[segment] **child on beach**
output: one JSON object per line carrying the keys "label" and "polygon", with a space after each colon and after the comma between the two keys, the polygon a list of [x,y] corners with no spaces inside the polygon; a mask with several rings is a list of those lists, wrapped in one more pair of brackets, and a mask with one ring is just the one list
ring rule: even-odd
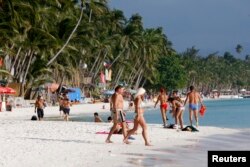
{"label": "child on beach", "polygon": [[94,115],[94,122],[103,122],[101,118],[97,112],[95,112]]}

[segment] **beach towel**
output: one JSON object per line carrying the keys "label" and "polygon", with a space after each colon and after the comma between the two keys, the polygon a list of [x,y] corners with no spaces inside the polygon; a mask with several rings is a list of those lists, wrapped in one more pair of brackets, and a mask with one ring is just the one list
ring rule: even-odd
{"label": "beach towel", "polygon": [[195,132],[199,132],[199,130],[192,126],[186,126],[186,127],[182,129],[182,131],[186,131]]}
{"label": "beach towel", "polygon": [[202,105],[199,111],[201,117],[202,116],[203,117],[206,111],[206,107],[203,105]]}

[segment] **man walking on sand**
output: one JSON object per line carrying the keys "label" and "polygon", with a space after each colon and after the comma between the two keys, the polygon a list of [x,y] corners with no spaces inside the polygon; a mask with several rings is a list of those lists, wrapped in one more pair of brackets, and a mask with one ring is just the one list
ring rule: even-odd
{"label": "man walking on sand", "polygon": [[203,104],[203,103],[199,93],[195,91],[195,90],[194,86],[190,86],[190,92],[188,93],[184,103],[184,107],[188,99],[189,103],[189,118],[191,126],[192,126],[192,122],[193,112],[195,117],[196,123],[197,128],[198,126],[198,103],[200,102],[202,106]]}
{"label": "man walking on sand", "polygon": [[115,93],[112,95],[111,100],[110,111],[111,109],[113,120],[113,127],[112,127],[108,136],[106,140],[106,143],[113,143],[110,139],[112,135],[115,131],[117,129],[118,123],[120,123],[122,124],[122,128],[123,136],[125,137],[127,134],[126,122],[125,118],[125,114],[123,110],[124,104],[123,100],[123,96],[124,88],[120,85],[118,85],[115,89]]}
{"label": "man walking on sand", "polygon": [[160,100],[160,107],[162,118],[164,128],[165,127],[167,127],[167,120],[168,120],[167,116],[168,102],[167,104],[168,98],[167,91],[163,88],[161,88],[160,91],[160,95],[158,97],[154,107],[156,107],[157,104]]}

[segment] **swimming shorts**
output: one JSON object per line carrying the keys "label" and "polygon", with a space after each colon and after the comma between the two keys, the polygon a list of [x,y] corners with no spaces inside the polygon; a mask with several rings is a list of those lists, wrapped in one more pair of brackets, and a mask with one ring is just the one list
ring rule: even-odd
{"label": "swimming shorts", "polygon": [[70,111],[70,108],[63,108],[63,112],[65,115],[69,115]]}
{"label": "swimming shorts", "polygon": [[167,110],[168,105],[166,104],[168,103],[163,103],[162,105],[161,103],[161,108]]}
{"label": "swimming shorts", "polygon": [[37,112],[38,118],[43,118],[44,116],[44,110],[40,108],[37,108]]}
{"label": "swimming shorts", "polygon": [[[114,123],[115,121],[118,122],[125,122],[126,120],[125,115],[122,109],[115,109],[117,110],[113,112],[113,117]],[[117,111],[117,115],[116,113]]]}
{"label": "swimming shorts", "polygon": [[198,110],[198,104],[189,104],[189,109],[194,110]]}
{"label": "swimming shorts", "polygon": [[63,111],[63,106],[59,106],[59,111]]}

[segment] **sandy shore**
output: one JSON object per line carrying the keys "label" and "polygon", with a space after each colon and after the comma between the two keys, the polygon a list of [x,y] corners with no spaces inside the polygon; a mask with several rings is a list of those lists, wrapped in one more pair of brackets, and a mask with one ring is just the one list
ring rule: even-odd
{"label": "sandy shore", "polygon": [[[107,166],[181,166],[207,166],[207,150],[212,149],[227,149],[231,146],[236,149],[243,149],[233,142],[246,144],[249,150],[249,144],[250,129],[230,129],[210,127],[199,127],[200,132],[179,132],[173,129],[164,129],[160,125],[152,124],[148,125],[149,137],[153,147],[145,147],[143,141],[141,134],[141,130],[139,130],[137,135],[132,135],[136,140],[131,140],[133,144],[129,145],[123,144],[122,139],[122,135],[112,135],[113,144],[107,144],[104,142],[107,136],[106,134],[96,134],[96,132],[109,131],[111,124],[107,123],[72,122],[46,121],[29,121],[30,117],[34,114],[34,108],[17,108],[12,112],[0,112],[0,144],[1,148],[0,157],[0,166],[14,167],[15,166],[36,167],[45,166],[51,167],[58,166],[63,167],[94,166],[98,167]],[[92,114],[97,111],[102,112],[109,112],[107,103],[105,109],[102,109],[103,103],[99,104],[92,104],[76,105],[71,108],[71,113],[81,113]],[[47,107],[45,111],[45,116],[59,116],[58,107]],[[224,145],[220,142],[222,137]],[[198,158],[192,158],[198,154]],[[183,157],[189,157],[189,159],[183,159]],[[238,136],[240,135],[240,141]]]}

